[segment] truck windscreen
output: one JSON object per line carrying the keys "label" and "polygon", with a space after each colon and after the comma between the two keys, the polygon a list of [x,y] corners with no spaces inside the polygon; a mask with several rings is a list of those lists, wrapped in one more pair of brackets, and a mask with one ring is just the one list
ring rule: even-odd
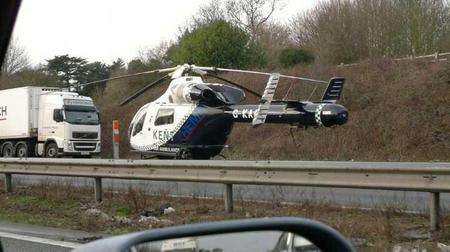
{"label": "truck windscreen", "polygon": [[65,110],[65,119],[68,123],[72,124],[83,125],[97,125],[101,122],[99,122],[99,117],[97,112],[89,111],[79,111]]}

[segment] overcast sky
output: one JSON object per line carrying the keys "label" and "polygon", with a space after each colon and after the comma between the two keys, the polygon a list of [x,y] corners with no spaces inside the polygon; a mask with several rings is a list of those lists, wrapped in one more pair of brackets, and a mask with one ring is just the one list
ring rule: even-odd
{"label": "overcast sky", "polygon": [[[23,0],[22,5],[16,25],[14,35],[19,44],[25,48],[33,64],[42,63],[56,55],[68,54],[87,58],[91,61],[99,61],[110,63],[119,57],[127,61],[135,57],[140,49],[152,47],[163,41],[175,39],[178,32],[178,28],[185,24],[187,20],[195,14],[199,6],[208,2],[207,0],[128,0],[124,1],[116,0]],[[284,0],[285,8],[276,15],[275,19],[281,22],[285,22],[296,13],[306,10],[314,6],[318,0]]]}

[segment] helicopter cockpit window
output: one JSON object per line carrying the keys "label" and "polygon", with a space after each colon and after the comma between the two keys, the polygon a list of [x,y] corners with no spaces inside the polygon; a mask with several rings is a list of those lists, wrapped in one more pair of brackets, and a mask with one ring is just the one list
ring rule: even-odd
{"label": "helicopter cockpit window", "polygon": [[146,113],[144,113],[139,120],[135,125],[133,129],[132,136],[134,136],[140,132],[142,131],[144,122],[145,122]]}
{"label": "helicopter cockpit window", "polygon": [[174,122],[174,110],[172,109],[160,109],[158,112],[157,117],[155,121],[155,126],[157,126],[171,124]]}

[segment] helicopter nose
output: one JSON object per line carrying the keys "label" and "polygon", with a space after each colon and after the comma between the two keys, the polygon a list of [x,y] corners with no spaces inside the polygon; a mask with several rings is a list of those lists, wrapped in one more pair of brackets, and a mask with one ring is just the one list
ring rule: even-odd
{"label": "helicopter nose", "polygon": [[348,122],[348,111],[344,106],[337,104],[327,104],[323,109],[321,115],[322,124],[326,127],[330,127],[336,125],[342,125]]}

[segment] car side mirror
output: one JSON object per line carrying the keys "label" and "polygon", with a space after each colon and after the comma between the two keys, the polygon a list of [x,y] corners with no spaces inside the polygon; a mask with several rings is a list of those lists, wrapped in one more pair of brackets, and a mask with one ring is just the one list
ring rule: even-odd
{"label": "car side mirror", "polygon": [[62,122],[64,120],[62,110],[60,109],[54,109],[53,114],[53,120],[56,122]]}
{"label": "car side mirror", "polygon": [[351,252],[355,251],[351,243],[333,229],[321,223],[301,218],[284,217],[286,218],[272,218],[226,221],[196,224],[140,232],[116,237],[112,237],[86,244],[75,249],[74,252],[90,252],[133,251],[139,252],[156,251],[172,252],[179,251],[267,251],[275,252],[296,251],[336,251]]}

